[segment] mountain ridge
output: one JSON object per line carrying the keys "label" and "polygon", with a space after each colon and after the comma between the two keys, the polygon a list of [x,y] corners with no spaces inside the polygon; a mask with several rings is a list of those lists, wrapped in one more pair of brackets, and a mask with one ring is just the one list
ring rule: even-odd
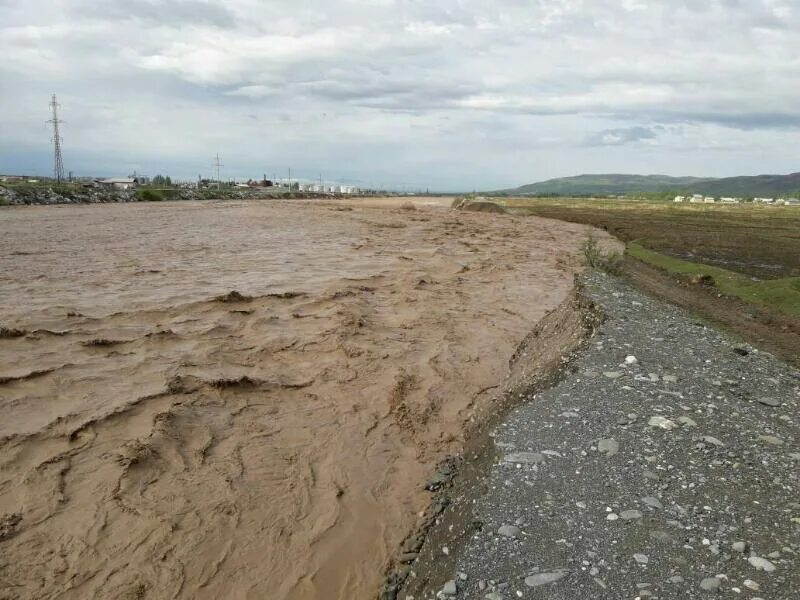
{"label": "mountain ridge", "polygon": [[664,175],[596,174],[585,174],[569,177],[557,178],[495,192],[499,195],[544,196],[554,196],[623,195],[641,193],[661,193],[674,192],[678,194],[700,194],[718,196],[732,196],[749,197],[800,194],[800,172],[783,175],[763,175],[720,178],[686,177],[676,177]]}

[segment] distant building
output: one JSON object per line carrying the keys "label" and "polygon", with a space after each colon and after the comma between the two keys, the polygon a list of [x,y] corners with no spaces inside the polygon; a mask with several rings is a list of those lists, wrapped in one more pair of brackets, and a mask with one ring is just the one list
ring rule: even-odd
{"label": "distant building", "polygon": [[727,204],[736,203],[740,203],[742,199],[729,197],[724,197],[720,199],[722,203],[729,203]]}
{"label": "distant building", "polygon": [[717,200],[713,197],[705,197],[703,200],[704,203],[709,204],[717,202],[715,201]]}
{"label": "distant building", "polygon": [[125,178],[119,177],[121,178],[111,178],[100,180],[97,182],[101,187],[119,189],[130,189],[135,187],[140,182],[134,177],[129,177]]}
{"label": "distant building", "polygon": [[800,199],[794,198],[790,198],[786,200],[785,204],[788,206],[800,206]]}
{"label": "distant building", "polygon": [[677,196],[674,198],[674,202],[677,203],[681,203],[685,201],[685,197],[683,196]]}
{"label": "distant building", "polygon": [[698,194],[694,194],[689,201],[692,203],[702,203],[704,202],[704,198],[702,195]]}

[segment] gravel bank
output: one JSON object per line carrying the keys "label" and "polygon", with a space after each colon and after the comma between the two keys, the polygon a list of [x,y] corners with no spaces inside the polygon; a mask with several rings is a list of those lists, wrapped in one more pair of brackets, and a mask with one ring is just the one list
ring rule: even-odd
{"label": "gravel bank", "polygon": [[447,513],[461,513],[462,528],[455,527],[430,538],[428,543],[442,546],[427,554],[456,556],[455,567],[431,577],[416,574],[436,572],[435,565],[412,563],[412,583],[397,596],[402,600],[439,597],[496,600],[516,598],[559,600],[701,598],[712,597],[787,600],[800,597],[800,497],[798,493],[800,373],[772,356],[736,342],[679,309],[646,296],[604,274],[590,274],[583,279],[584,291],[608,319],[574,361],[569,376],[512,412],[493,434],[497,454],[482,486],[451,503]]}

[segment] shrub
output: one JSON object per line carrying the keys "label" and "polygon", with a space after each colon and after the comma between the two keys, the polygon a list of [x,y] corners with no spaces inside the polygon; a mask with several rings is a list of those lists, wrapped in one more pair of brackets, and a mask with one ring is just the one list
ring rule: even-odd
{"label": "shrub", "polygon": [[136,195],[136,200],[144,202],[156,202],[164,200],[164,195],[158,190],[145,188],[137,190]]}
{"label": "shrub", "polygon": [[591,231],[581,245],[581,251],[584,257],[586,265],[591,268],[598,269],[613,274],[618,274],[622,271],[623,256],[618,252],[603,253],[593,233]]}

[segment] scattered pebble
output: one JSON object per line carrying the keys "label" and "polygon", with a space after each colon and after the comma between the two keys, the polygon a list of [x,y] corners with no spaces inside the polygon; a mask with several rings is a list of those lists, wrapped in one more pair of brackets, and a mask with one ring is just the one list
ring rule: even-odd
{"label": "scattered pebble", "polygon": [[701,589],[708,591],[716,591],[720,588],[721,582],[719,578],[715,577],[710,577],[702,580],[700,584]]}
{"label": "scattered pebble", "polygon": [[565,571],[554,571],[552,572],[548,572],[536,574],[525,578],[525,584],[529,587],[537,587],[559,581],[566,576],[567,572]]}
{"label": "scattered pebble", "polygon": [[521,532],[518,526],[508,525],[503,525],[498,529],[497,533],[502,536],[510,538],[516,538],[520,536]]}
{"label": "scattered pebble", "polygon": [[758,556],[752,556],[748,558],[748,562],[754,567],[759,570],[762,570],[766,572],[772,572],[776,570],[776,568],[774,564],[768,560]]}

